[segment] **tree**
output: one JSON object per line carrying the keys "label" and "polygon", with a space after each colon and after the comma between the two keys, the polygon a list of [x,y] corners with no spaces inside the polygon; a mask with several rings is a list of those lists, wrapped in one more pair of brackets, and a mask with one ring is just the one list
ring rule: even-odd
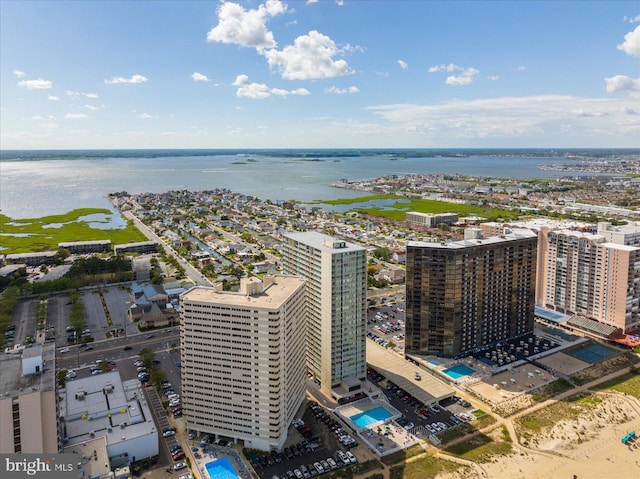
{"label": "tree", "polygon": [[61,389],[65,388],[67,378],[66,377],[67,371],[66,369],[62,369],[58,371],[57,376],[57,380],[59,388]]}
{"label": "tree", "polygon": [[163,383],[167,378],[167,374],[162,370],[157,368],[152,368],[151,371],[150,375],[151,383],[159,390],[161,387]]}
{"label": "tree", "polygon": [[392,253],[389,248],[385,247],[384,247],[376,249],[373,253],[374,257],[383,261],[388,261],[392,258]]}
{"label": "tree", "polygon": [[144,365],[147,369],[152,369],[153,365],[153,362],[155,358],[155,352],[150,348],[146,347],[139,351],[139,356]]}
{"label": "tree", "polygon": [[225,272],[229,275],[232,276],[236,277],[238,281],[243,277],[245,273],[244,269],[240,266],[232,264],[231,264],[224,267]]}
{"label": "tree", "polygon": [[70,324],[76,332],[78,339],[87,323],[84,316],[85,311],[84,304],[81,299],[77,299],[74,303],[72,299],[72,303],[70,317]]}

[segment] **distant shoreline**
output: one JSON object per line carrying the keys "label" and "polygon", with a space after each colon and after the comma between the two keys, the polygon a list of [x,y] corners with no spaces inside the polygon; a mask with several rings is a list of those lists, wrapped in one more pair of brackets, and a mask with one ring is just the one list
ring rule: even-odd
{"label": "distant shoreline", "polygon": [[397,148],[333,148],[274,148],[272,149],[63,149],[41,150],[0,150],[0,161],[77,159],[136,158],[226,156],[236,156],[240,159],[244,156],[251,156],[300,159],[308,161],[338,158],[387,157],[391,160],[401,160],[405,158],[469,158],[488,155],[507,158],[522,157],[535,157],[546,158],[561,157],[568,160],[582,160],[586,158],[640,155],[640,148]]}

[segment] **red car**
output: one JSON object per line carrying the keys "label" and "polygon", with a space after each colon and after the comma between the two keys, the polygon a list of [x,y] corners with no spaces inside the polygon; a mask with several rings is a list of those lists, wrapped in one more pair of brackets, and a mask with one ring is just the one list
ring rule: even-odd
{"label": "red car", "polygon": [[185,452],[183,451],[179,451],[179,452],[173,455],[172,457],[174,461],[180,460],[181,459],[185,457]]}

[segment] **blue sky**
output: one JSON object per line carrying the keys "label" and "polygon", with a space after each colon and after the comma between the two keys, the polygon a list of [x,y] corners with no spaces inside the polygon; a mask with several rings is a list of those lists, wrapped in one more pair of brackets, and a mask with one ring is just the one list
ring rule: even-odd
{"label": "blue sky", "polygon": [[640,7],[633,1],[399,1],[337,0],[283,1],[22,1],[0,1],[0,149],[109,148],[328,148],[427,147],[640,147]]}

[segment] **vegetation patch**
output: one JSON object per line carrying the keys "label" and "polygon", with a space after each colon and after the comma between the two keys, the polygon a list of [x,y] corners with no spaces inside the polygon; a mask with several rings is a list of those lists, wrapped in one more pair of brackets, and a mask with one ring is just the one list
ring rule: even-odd
{"label": "vegetation patch", "polygon": [[128,220],[126,227],[121,229],[101,229],[92,227],[91,224],[98,221],[87,221],[83,218],[90,215],[105,215],[105,218],[114,214],[111,210],[99,208],[80,208],[61,215],[55,215],[38,218],[22,219],[12,219],[0,213],[0,230],[3,234],[0,238],[0,244],[3,254],[22,253],[48,251],[56,251],[60,242],[103,240],[109,240],[114,244],[121,244],[142,241],[146,241],[146,237]]}
{"label": "vegetation patch", "polygon": [[384,464],[390,465],[405,461],[409,458],[422,454],[426,451],[419,445],[415,445],[407,449],[399,451],[395,453],[391,454],[385,456],[381,459]]}
{"label": "vegetation patch", "polygon": [[455,471],[466,467],[456,463],[435,457],[429,454],[425,454],[419,458],[403,464],[393,466],[390,470],[390,479],[421,479],[432,478],[442,473],[451,473]]}
{"label": "vegetation patch", "polygon": [[492,461],[495,456],[507,455],[512,452],[512,447],[510,442],[506,442],[502,440],[495,440],[488,436],[483,434],[479,434],[470,438],[469,440],[448,447],[444,450],[449,453],[477,463],[483,463]]}
{"label": "vegetation patch", "polygon": [[640,369],[636,368],[632,368],[630,372],[611,380],[604,382],[597,386],[597,389],[612,390],[627,394],[640,399]]}

